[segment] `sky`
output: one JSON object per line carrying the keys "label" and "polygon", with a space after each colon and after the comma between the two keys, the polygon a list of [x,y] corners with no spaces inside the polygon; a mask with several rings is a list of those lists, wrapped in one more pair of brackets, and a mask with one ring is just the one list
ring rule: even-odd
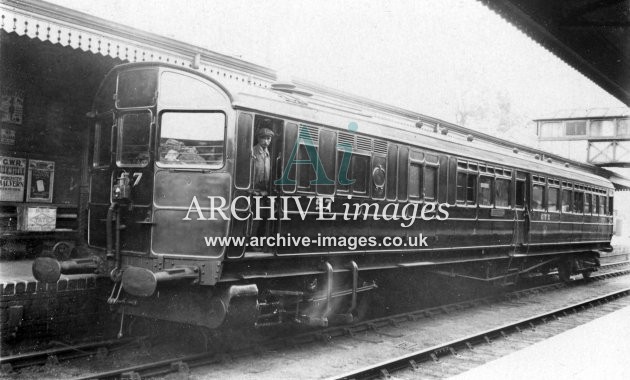
{"label": "sky", "polygon": [[183,0],[111,0],[105,1],[49,0],[56,4],[189,43],[277,70],[284,77],[297,77],[453,122],[457,121],[456,110],[479,104],[487,111],[475,119],[469,119],[468,126],[489,132],[495,128],[496,117],[492,117],[499,97],[508,101],[516,123],[523,123],[562,109],[624,107],[622,103],[556,57],[476,0],[334,1],[280,0],[264,1],[242,0],[225,1]]}

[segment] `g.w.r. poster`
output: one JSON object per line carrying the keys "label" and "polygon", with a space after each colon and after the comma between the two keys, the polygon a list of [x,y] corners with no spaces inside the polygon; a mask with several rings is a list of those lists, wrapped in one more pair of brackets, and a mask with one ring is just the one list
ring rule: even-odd
{"label": "g.w.r. poster", "polygon": [[24,198],[25,181],[26,163],[26,159],[22,158],[9,157],[5,156],[0,156],[0,201],[7,201],[22,202]]}

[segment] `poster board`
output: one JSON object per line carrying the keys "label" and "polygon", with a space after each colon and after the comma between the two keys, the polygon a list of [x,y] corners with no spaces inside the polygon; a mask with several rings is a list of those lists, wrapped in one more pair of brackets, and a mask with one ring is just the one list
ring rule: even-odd
{"label": "poster board", "polygon": [[20,205],[17,209],[17,217],[18,223],[16,228],[20,231],[54,231],[56,227],[56,215],[57,209],[54,207],[34,207],[26,205]]}
{"label": "poster board", "polygon": [[0,144],[14,146],[16,138],[16,134],[14,129],[2,127],[1,129],[0,127]]}
{"label": "poster board", "polygon": [[20,158],[4,156],[0,156],[0,201],[19,202],[23,202],[24,198],[26,164],[27,160],[24,158]]}
{"label": "poster board", "polygon": [[0,121],[4,123],[9,123],[18,125],[22,125],[24,113],[24,95],[23,91],[15,91],[13,92],[3,92],[0,99]]}
{"label": "poster board", "polygon": [[53,196],[54,168],[55,164],[54,161],[33,160],[29,160],[28,171],[28,181],[27,202],[43,202],[52,203]]}

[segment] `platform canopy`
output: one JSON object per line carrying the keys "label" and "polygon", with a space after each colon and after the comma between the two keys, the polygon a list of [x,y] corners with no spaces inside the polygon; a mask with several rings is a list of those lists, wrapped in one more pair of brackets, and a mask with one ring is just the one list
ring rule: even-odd
{"label": "platform canopy", "polygon": [[479,0],[547,49],[624,103],[630,106],[630,3],[626,0],[502,0]]}
{"label": "platform canopy", "polygon": [[275,81],[276,75],[273,70],[232,57],[218,53],[176,40],[105,20],[67,8],[37,0],[3,0],[0,4],[0,28],[9,33],[25,36],[42,41],[117,59],[126,62],[159,61],[196,69],[210,76],[219,77],[221,81],[231,82],[233,88],[239,84],[266,87]]}

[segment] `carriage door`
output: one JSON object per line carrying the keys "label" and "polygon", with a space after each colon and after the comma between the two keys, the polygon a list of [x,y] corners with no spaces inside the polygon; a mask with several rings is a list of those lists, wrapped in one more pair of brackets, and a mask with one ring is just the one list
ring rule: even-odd
{"label": "carriage door", "polygon": [[[275,132],[268,150],[270,159],[270,179],[268,195],[277,195],[271,180],[275,178],[275,172],[279,170],[278,166],[282,152],[283,130],[283,120],[268,117],[244,112],[239,112],[238,116],[236,142],[236,158],[234,180],[235,190],[233,199],[237,200],[235,204],[235,211],[238,217],[232,219],[232,236],[256,236],[262,234],[267,235],[275,233],[276,227],[271,221],[252,222],[255,203],[251,196],[256,194],[260,194],[254,182],[255,168],[253,157],[254,149],[258,142],[257,135],[262,128],[267,128]],[[243,256],[246,247],[233,246],[228,248],[228,258],[239,258]],[[250,198],[250,202],[246,202],[246,198]]]}
{"label": "carriage door", "polygon": [[531,185],[528,174],[516,170],[514,185],[514,204],[515,210],[514,241],[517,246],[527,244],[529,243],[530,220],[529,209],[528,190]]}
{"label": "carriage door", "polygon": [[[253,178],[262,173],[256,173],[256,168],[252,168],[252,188],[258,194],[265,196],[275,196],[280,195],[278,189],[274,184],[275,179],[280,178],[282,169],[283,140],[284,134],[284,120],[277,119],[262,115],[256,115],[254,120],[253,143],[251,148],[254,149],[258,143],[260,131],[264,129],[271,130],[274,135],[271,139],[271,142],[267,149],[270,161],[270,171],[268,174],[268,181],[265,188],[259,189]],[[267,220],[263,220],[257,223],[253,223],[253,227],[251,233],[252,236],[270,236],[277,232],[277,221]],[[261,216],[266,219],[272,216],[267,212],[263,212]],[[269,207],[271,201],[267,200],[263,202],[265,206]],[[278,203],[276,198],[275,209],[277,214],[278,210]],[[251,206],[255,207],[254,201]],[[275,215],[277,220],[278,215]]]}
{"label": "carriage door", "polygon": [[[244,197],[249,197],[252,183],[252,146],[254,142],[253,126],[254,118],[254,114],[239,111],[237,119],[236,146],[236,158],[234,174],[234,183],[235,189],[233,199],[238,199],[235,204],[235,208],[238,218],[232,218],[232,236],[247,236],[251,228],[250,208],[246,201],[244,201]],[[245,247],[237,246],[230,246],[226,249],[228,258],[238,258],[243,255]]]}

